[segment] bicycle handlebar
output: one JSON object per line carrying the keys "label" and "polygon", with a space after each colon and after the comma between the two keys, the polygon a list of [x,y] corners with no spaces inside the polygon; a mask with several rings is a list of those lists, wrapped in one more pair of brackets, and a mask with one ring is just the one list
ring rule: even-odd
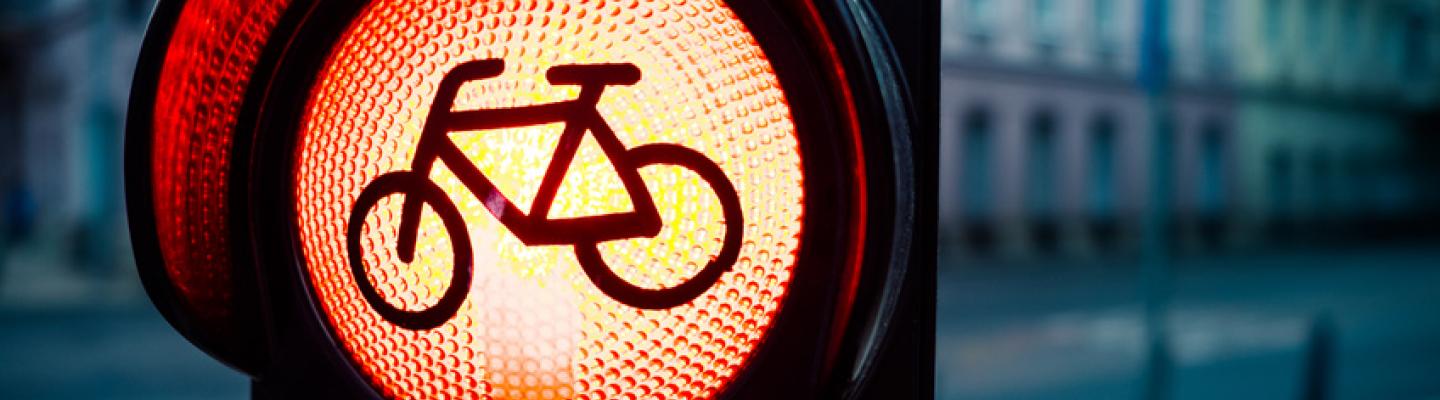
{"label": "bicycle handlebar", "polygon": [[[599,64],[578,64],[554,66],[548,69],[546,75],[548,81],[553,85],[633,85],[641,79],[641,71],[635,65],[627,63],[603,63]],[[440,92],[455,91],[466,82],[494,77],[500,75],[504,68],[504,62],[499,59],[486,59],[467,62],[457,66],[442,79]]]}
{"label": "bicycle handlebar", "polygon": [[633,64],[625,63],[615,64],[582,64],[554,66],[547,70],[546,78],[552,85],[585,85],[589,84],[610,85],[631,85],[639,81],[642,72]]}
{"label": "bicycle handlebar", "polygon": [[466,82],[490,78],[500,75],[504,69],[504,62],[500,59],[485,59],[470,61],[460,64],[447,73],[442,80],[440,87],[442,94],[448,90],[453,92]]}

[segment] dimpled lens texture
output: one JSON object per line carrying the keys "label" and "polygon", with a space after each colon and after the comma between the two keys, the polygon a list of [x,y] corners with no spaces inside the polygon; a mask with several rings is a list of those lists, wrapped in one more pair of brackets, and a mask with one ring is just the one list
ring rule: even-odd
{"label": "dimpled lens texture", "polygon": [[[295,183],[298,223],[311,284],[337,338],[359,371],[385,396],[397,398],[711,398],[734,379],[765,337],[789,285],[799,243],[804,200],[800,154],[789,107],[770,62],[737,16],[719,1],[533,1],[435,2],[385,1],[369,5],[345,31],[321,71],[304,114]],[[428,205],[422,216],[415,260],[401,263],[395,251],[402,194],[384,198],[366,214],[360,244],[367,277],[391,306],[414,311],[435,305],[448,287],[453,268],[452,240],[468,240],[474,250],[474,274],[470,289],[456,316],[434,329],[413,331],[387,323],[362,297],[351,274],[346,249],[347,218],[362,188],[384,172],[408,170],[439,82],[456,64],[477,59],[504,59],[503,74],[463,85],[453,110],[533,105],[574,99],[577,87],[549,85],[544,73],[554,65],[586,63],[633,63],[643,74],[634,86],[607,86],[596,108],[626,147],[671,142],[699,152],[721,167],[738,192],[745,223],[738,261],[714,286],[690,303],[663,310],[642,310],[622,304],[599,291],[578,265],[573,245],[526,246],[507,230],[442,162],[429,175],[462,213],[469,237],[453,238]],[[599,243],[603,260],[622,278],[641,287],[662,288],[687,280],[720,252],[726,227],[718,195],[696,172],[672,165],[650,165],[639,170],[664,224],[658,236]],[[448,137],[520,210],[529,210],[564,125],[558,123],[517,128],[449,133]],[[588,133],[560,186],[550,218],[622,213],[633,208],[615,169]]]}
{"label": "dimpled lens texture", "polygon": [[167,49],[156,92],[153,120],[152,172],[156,230],[166,272],[176,288],[184,307],[208,334],[229,337],[235,328],[229,245],[225,186],[233,131],[246,86],[264,42],[288,2],[284,0],[229,1],[219,0],[197,0],[185,4]]}

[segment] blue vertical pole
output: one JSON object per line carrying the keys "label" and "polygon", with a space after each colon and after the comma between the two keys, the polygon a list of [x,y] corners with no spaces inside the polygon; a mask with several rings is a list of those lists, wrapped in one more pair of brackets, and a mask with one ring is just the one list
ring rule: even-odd
{"label": "blue vertical pole", "polygon": [[1157,400],[1170,398],[1172,363],[1166,322],[1168,298],[1170,289],[1169,239],[1173,156],[1173,137],[1168,94],[1170,61],[1168,33],[1168,0],[1144,0],[1142,14],[1142,30],[1140,39],[1138,80],[1146,98],[1151,133],[1149,196],[1142,223],[1141,280],[1143,294],[1147,354],[1143,374],[1143,395],[1146,399]]}
{"label": "blue vertical pole", "polygon": [[111,234],[115,229],[115,217],[118,213],[119,183],[119,119],[110,91],[112,80],[111,70],[114,59],[111,49],[115,32],[115,4],[109,1],[93,0],[87,5],[90,9],[89,19],[90,63],[89,96],[82,133],[84,137],[81,163],[85,169],[84,180],[89,196],[83,204],[79,243],[81,263],[92,274],[107,276],[115,272]]}

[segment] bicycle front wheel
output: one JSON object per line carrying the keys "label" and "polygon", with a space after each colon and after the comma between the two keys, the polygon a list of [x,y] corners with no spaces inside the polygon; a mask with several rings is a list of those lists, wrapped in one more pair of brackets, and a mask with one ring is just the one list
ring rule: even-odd
{"label": "bicycle front wheel", "polygon": [[737,193],[733,185],[720,167],[701,153],[682,146],[671,144],[649,144],[627,150],[626,155],[637,169],[645,166],[658,164],[675,165],[692,170],[705,180],[719,198],[726,227],[721,252],[704,266],[701,271],[689,279],[671,287],[652,289],[634,285],[618,275],[606,263],[596,247],[597,243],[577,243],[574,247],[579,263],[586,274],[602,293],[624,304],[641,309],[667,309],[690,302],[715,285],[723,274],[732,268],[738,257],[743,235],[744,219]]}
{"label": "bicycle front wheel", "polygon": [[[347,252],[352,275],[363,298],[382,318],[398,326],[412,330],[423,330],[437,327],[449,320],[456,314],[468,293],[472,274],[472,251],[468,233],[462,215],[441,189],[425,176],[409,171],[383,173],[363,189],[354,204],[348,222],[346,238]],[[381,199],[397,194],[404,196],[407,201],[419,201],[435,212],[445,227],[453,250],[453,268],[449,286],[436,304],[418,311],[407,310],[394,306],[379,293],[370,279],[365,266],[361,245],[362,231],[366,217]],[[415,236],[395,235],[397,248],[414,248]],[[402,246],[401,241],[410,241],[407,246]],[[418,218],[419,215],[402,217]]]}

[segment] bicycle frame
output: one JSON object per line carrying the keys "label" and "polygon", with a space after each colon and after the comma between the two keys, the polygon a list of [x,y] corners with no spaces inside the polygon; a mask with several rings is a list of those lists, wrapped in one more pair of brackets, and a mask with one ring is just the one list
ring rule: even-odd
{"label": "bicycle frame", "polygon": [[[735,264],[740,250],[744,217],[737,192],[720,166],[701,153],[676,144],[652,143],[626,149],[595,108],[606,85],[631,85],[640,79],[640,70],[629,64],[562,65],[549,68],[546,79],[552,84],[581,86],[576,99],[530,106],[460,111],[452,111],[459,88],[466,82],[498,76],[504,67],[500,59],[468,62],[452,69],[443,79],[422,134],[410,170],[389,172],[376,177],[356,198],[346,236],[351,269],[363,297],[387,321],[414,330],[434,328],[454,316],[466,298],[474,265],[464,217],[449,197],[429,176],[436,162],[444,163],[502,224],[527,245],[571,245],[581,269],[601,292],[624,304],[641,309],[666,309],[690,302],[710,288]],[[637,169],[652,164],[675,165],[692,171],[706,181],[719,199],[726,226],[721,251],[688,280],[665,288],[640,287],[626,281],[607,264],[597,247],[598,242],[618,239],[656,236],[663,224]],[[400,309],[388,304],[367,278],[359,238],[366,214],[386,195],[405,194],[396,248],[402,262],[414,260],[419,218],[427,203],[444,224],[454,246],[455,269],[449,287],[436,305],[420,311]],[[453,132],[536,125],[563,121],[565,126],[529,213],[522,212],[478,169],[448,136]],[[548,216],[553,200],[586,131],[593,132],[604,153],[608,155],[634,205],[633,211],[554,220]]]}
{"label": "bicycle frame", "polygon": [[[410,169],[421,177],[427,177],[437,161],[444,163],[477,199],[507,228],[527,245],[591,244],[611,240],[655,236],[663,226],[659,214],[634,162],[626,155],[628,151],[595,108],[606,85],[629,85],[639,80],[639,70],[628,64],[575,65],[554,67],[547,72],[547,80],[553,85],[580,85],[579,97],[571,100],[529,106],[455,111],[451,109],[463,83],[499,76],[503,68],[503,60],[492,59],[469,62],[456,67],[443,78],[431,106]],[[563,122],[565,127],[528,213],[522,211],[495,186],[468,158],[449,136],[452,132],[485,130],[545,124]],[[547,216],[557,192],[587,130],[591,132],[604,153],[614,165],[633,205],[630,212],[571,218],[552,219]],[[412,255],[423,203],[417,196],[407,196],[403,204],[399,234],[400,255]]]}

